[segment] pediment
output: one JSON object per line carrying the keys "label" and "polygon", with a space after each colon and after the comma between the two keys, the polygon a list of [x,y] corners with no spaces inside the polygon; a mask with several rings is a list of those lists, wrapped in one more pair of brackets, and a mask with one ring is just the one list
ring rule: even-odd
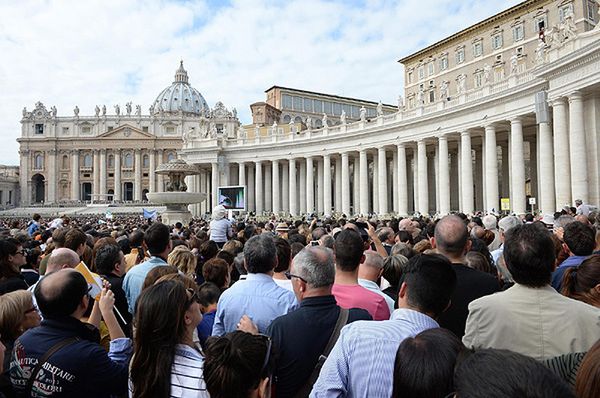
{"label": "pediment", "polygon": [[131,139],[141,139],[156,138],[152,134],[143,131],[137,128],[130,125],[125,124],[114,129],[106,132],[98,136],[98,138],[108,138]]}

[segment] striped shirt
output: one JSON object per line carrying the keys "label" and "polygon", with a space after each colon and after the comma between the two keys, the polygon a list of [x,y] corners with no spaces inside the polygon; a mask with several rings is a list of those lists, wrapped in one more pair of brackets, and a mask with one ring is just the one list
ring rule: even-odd
{"label": "striped shirt", "polygon": [[392,315],[391,320],[378,322],[366,321],[357,321],[344,327],[337,342],[324,364],[317,380],[310,395],[311,398],[330,397],[362,397],[367,398],[390,397],[392,393],[393,383],[394,364],[397,350],[400,344],[405,338],[412,337],[425,330],[439,327],[437,322],[425,314],[409,309],[397,309]]}
{"label": "striped shirt", "polygon": [[[210,398],[203,377],[203,366],[204,358],[200,353],[191,347],[181,344],[177,344],[175,351],[174,362],[171,369],[171,388],[170,397],[175,398]],[[130,379],[129,384],[129,397],[132,397],[133,390],[133,386]]]}
{"label": "striped shirt", "polygon": [[186,345],[179,344],[176,348],[174,361],[171,373],[171,397],[183,398],[202,397],[209,398],[209,394],[207,390],[203,377],[203,365],[204,359],[200,353],[192,348]]}

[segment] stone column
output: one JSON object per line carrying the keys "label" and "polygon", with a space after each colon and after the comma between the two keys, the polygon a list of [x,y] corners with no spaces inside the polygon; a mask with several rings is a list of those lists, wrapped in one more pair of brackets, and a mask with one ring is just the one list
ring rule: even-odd
{"label": "stone column", "polygon": [[79,179],[80,175],[79,162],[79,149],[75,149],[71,151],[71,200],[76,201],[80,201],[80,183]]}
{"label": "stone column", "polygon": [[324,173],[323,160],[319,157],[317,160],[317,210],[318,214],[324,214]]}
{"label": "stone column", "polygon": [[280,195],[280,191],[279,160],[273,160],[272,163],[272,210],[274,214],[278,214],[281,210],[280,206],[281,200]]}
{"label": "stone column", "polygon": [[506,198],[510,197],[510,173],[509,171],[510,167],[508,145],[508,141],[507,144],[501,146],[502,158],[501,163],[502,170],[501,193],[501,197]]}
{"label": "stone column", "polygon": [[573,93],[569,96],[569,144],[571,164],[571,195],[573,201],[580,199],[586,204],[589,199],[587,152],[586,143],[584,119],[583,98],[581,93],[577,91]]}
{"label": "stone column", "polygon": [[388,175],[387,170],[387,163],[386,152],[385,147],[379,147],[378,150],[378,186],[379,192],[378,196],[379,202],[379,214],[386,214],[389,212],[388,205],[388,194],[387,179]]}
{"label": "stone column", "polygon": [[540,187],[540,208],[543,214],[553,214],[556,210],[556,198],[554,192],[554,151],[552,145],[552,129],[549,123],[540,123],[538,126],[538,132],[540,161],[539,162],[540,167],[539,171]]}
{"label": "stone column", "polygon": [[31,198],[30,182],[31,180],[29,174],[30,164],[31,160],[30,156],[31,152],[29,150],[19,149],[20,161],[20,171],[19,175],[21,196],[21,205],[29,205]]}
{"label": "stone column", "polygon": [[267,162],[264,166],[264,171],[263,175],[264,181],[264,209],[267,213],[272,212],[273,208],[272,183],[272,170],[271,163]]}
{"label": "stone column", "polygon": [[341,158],[336,156],[334,170],[335,187],[334,204],[334,208],[336,213],[342,213],[342,182],[341,173],[342,175],[341,166]]}
{"label": "stone column", "polygon": [[[106,149],[100,149],[100,183],[99,194],[105,195],[107,191],[107,174]],[[105,201],[107,198],[103,195],[99,200]]]}
{"label": "stone column", "polygon": [[397,183],[398,187],[398,210],[399,214],[404,216],[408,214],[408,185],[407,172],[406,151],[406,147],[404,143],[398,143],[398,155],[397,159],[398,163],[398,179]]}
{"label": "stone column", "polygon": [[419,203],[417,204],[419,212],[424,215],[429,214],[429,205],[428,182],[427,169],[428,171],[427,163],[426,142],[422,139],[417,142],[418,172],[418,181]]}
{"label": "stone column", "polygon": [[307,197],[306,192],[307,180],[306,161],[300,161],[299,164],[299,196],[300,210],[300,214],[307,214]]}
{"label": "stone column", "polygon": [[359,153],[359,173],[360,177],[359,182],[359,191],[360,199],[359,212],[364,215],[368,214],[369,210],[368,183],[368,162],[367,153],[365,149],[361,149]]}
{"label": "stone column", "polygon": [[554,141],[554,164],[555,178],[556,200],[556,207],[560,208],[565,205],[571,205],[571,165],[569,145],[569,139],[567,111],[567,105],[564,98],[560,98],[552,101],[553,113]]}
{"label": "stone column", "polygon": [[498,186],[498,167],[497,152],[496,133],[494,125],[485,125],[485,178],[486,182],[485,189],[485,210],[490,213],[493,209],[497,212],[500,210],[498,202],[499,197]]}
{"label": "stone column", "polygon": [[443,135],[438,138],[439,149],[438,150],[438,154],[439,166],[438,164],[439,180],[438,188],[439,190],[439,212],[443,215],[450,214],[450,178],[448,156],[448,141],[447,136]]}
{"label": "stone column", "polygon": [[[93,149],[93,171],[92,175],[93,179],[93,184],[92,193],[97,195],[100,191],[99,187],[100,185],[100,167],[99,150],[95,149]],[[98,197],[92,197],[92,202],[99,199],[98,198]]]}
{"label": "stone column", "polygon": [[281,164],[281,172],[280,176],[281,180],[281,210],[287,214],[289,213],[289,164],[285,162]]}
{"label": "stone column", "polygon": [[219,166],[217,162],[212,162],[211,165],[211,208],[209,208],[209,212],[213,210],[211,209],[218,205],[218,194],[219,176],[219,172],[218,168]]}
{"label": "stone column", "polygon": [[138,201],[138,202],[142,200],[142,169],[141,154],[141,150],[137,149],[135,151],[134,174],[135,178],[134,183],[134,201]]}
{"label": "stone column", "polygon": [[[163,192],[165,187],[164,188],[165,182],[164,184],[165,176],[162,174],[158,174],[157,177],[157,192]],[[157,162],[157,166],[163,163],[164,155],[163,149],[159,149],[157,153],[158,158]],[[207,212],[208,210],[208,205],[207,203],[210,199],[207,200],[203,202],[207,205]],[[204,192],[207,193],[208,195],[208,192]]]}
{"label": "stone column", "polygon": [[122,150],[118,149],[114,151],[114,190],[113,201],[122,201],[122,194],[121,171],[121,151]]}
{"label": "stone column", "polygon": [[391,195],[392,205],[392,209],[394,213],[398,214],[399,199],[398,194],[399,196],[399,189],[398,182],[399,178],[398,173],[398,153],[395,149],[392,152],[392,159],[390,167],[392,171],[392,177],[389,181],[389,185],[391,185],[392,189]]}
{"label": "stone column", "polygon": [[238,165],[238,185],[242,186],[246,186],[246,172],[245,163],[243,162],[239,162]]}
{"label": "stone column", "polygon": [[322,188],[323,194],[323,212],[326,216],[332,214],[332,188],[331,157],[330,153],[323,156],[323,184]]}
{"label": "stone column", "polygon": [[255,161],[255,199],[256,203],[255,204],[256,214],[259,215],[263,213],[264,209],[263,205],[264,201],[263,196],[263,191],[262,168],[262,163],[259,161]]}
{"label": "stone column", "polygon": [[460,183],[462,187],[461,191],[462,193],[462,211],[466,214],[472,214],[474,209],[473,207],[474,201],[473,178],[473,169],[471,147],[471,139],[470,132],[466,131],[461,132],[461,181]]}
{"label": "stone column", "polygon": [[306,159],[306,209],[307,213],[314,213],[315,211],[314,183],[314,169],[313,158],[309,155]]}
{"label": "stone column", "polygon": [[296,159],[290,159],[289,162],[289,211],[292,216],[298,216],[297,191],[297,182],[296,163]]}
{"label": "stone column", "polygon": [[256,211],[256,206],[255,183],[255,177],[254,168],[249,163],[248,168],[248,175],[247,182],[248,180],[247,191],[247,201],[248,211]]}
{"label": "stone column", "polygon": [[515,214],[524,214],[526,210],[525,179],[525,169],[523,147],[523,141],[522,120],[518,116],[510,120],[511,124],[511,144],[510,148],[511,154],[511,180],[513,197],[511,199],[511,206]]}
{"label": "stone column", "polygon": [[347,216],[350,216],[350,181],[349,156],[348,152],[343,152],[341,155],[341,186],[342,190],[341,195],[342,199],[342,207],[341,211]]}
{"label": "stone column", "polygon": [[353,156],[353,174],[352,178],[353,182],[352,190],[353,204],[353,212],[355,215],[360,213],[360,167],[359,162],[360,164],[359,156]]}
{"label": "stone column", "polygon": [[371,184],[372,188],[371,192],[372,204],[372,212],[379,215],[379,200],[378,177],[379,173],[378,152],[374,152],[372,159],[372,168],[373,172]]}
{"label": "stone column", "polygon": [[[149,157],[149,192],[155,192],[157,191],[156,186],[156,176],[155,171],[157,167],[156,162],[156,151],[154,150],[150,150]],[[199,184],[199,180],[198,178],[198,183],[196,186],[196,191],[194,192],[199,192],[200,190]],[[197,206],[199,212],[199,205],[198,207]]]}
{"label": "stone column", "polygon": [[48,177],[46,180],[47,191],[46,194],[46,203],[53,203],[57,202],[57,184],[58,180],[56,163],[57,153],[56,149],[52,149],[47,152],[48,164]]}

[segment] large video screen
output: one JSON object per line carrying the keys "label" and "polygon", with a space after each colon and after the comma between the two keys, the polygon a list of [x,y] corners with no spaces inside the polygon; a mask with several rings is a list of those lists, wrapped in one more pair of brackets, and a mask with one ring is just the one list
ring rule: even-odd
{"label": "large video screen", "polygon": [[245,210],[245,186],[225,186],[223,187],[218,187],[218,200],[219,204],[224,205],[225,209],[238,210]]}

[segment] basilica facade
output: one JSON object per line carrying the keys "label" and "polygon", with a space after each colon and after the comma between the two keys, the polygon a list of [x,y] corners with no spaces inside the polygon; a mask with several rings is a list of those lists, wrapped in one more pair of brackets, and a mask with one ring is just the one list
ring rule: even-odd
{"label": "basilica facade", "polygon": [[176,72],[175,81],[157,97],[146,116],[129,104],[123,114],[117,107],[111,115],[98,106],[94,116],[80,117],[77,107],[71,116],[61,118],[38,102],[34,111],[23,110],[21,146],[21,186],[23,203],[98,200],[143,201],[145,192],[164,189],[164,182],[153,171],[158,164],[177,156],[198,166],[200,174],[187,180],[189,190],[210,193],[208,201],[191,207],[198,214],[209,211],[217,202],[217,186],[246,185],[247,210],[258,213],[387,214],[444,214],[454,211],[510,212],[520,214],[532,209],[550,213],[579,199],[594,205],[600,203],[600,34],[597,2],[589,0],[527,0],[400,60],[405,70],[405,90],[395,106],[275,86],[267,90],[267,101],[252,104],[253,124],[240,125],[236,110],[229,111],[220,102],[211,110],[198,92],[190,86],[183,66]]}

